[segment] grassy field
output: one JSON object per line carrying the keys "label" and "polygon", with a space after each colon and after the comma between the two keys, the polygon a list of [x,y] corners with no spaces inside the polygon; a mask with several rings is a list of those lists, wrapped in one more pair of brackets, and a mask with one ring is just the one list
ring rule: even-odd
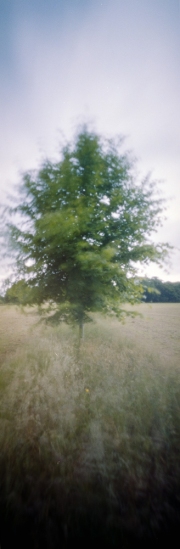
{"label": "grassy field", "polygon": [[0,306],[0,505],[1,549],[9,548],[17,542],[18,547],[51,549],[79,546],[91,547],[96,543],[108,548],[130,548],[136,540],[141,547],[159,547],[160,543],[171,539],[172,533],[179,537],[180,493],[180,304],[143,304],[135,308],[144,316],[128,317],[125,324],[95,315],[94,322],[85,326],[85,337],[78,357],[77,350],[77,333],[75,329],[62,324],[54,328],[40,323],[35,308],[23,313],[13,306]]}

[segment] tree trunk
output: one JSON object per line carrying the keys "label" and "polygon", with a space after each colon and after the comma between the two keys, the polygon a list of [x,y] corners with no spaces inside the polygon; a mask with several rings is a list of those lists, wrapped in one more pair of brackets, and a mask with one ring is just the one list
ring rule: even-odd
{"label": "tree trunk", "polygon": [[80,320],[79,325],[79,340],[82,340],[84,337],[84,325],[83,320]]}
{"label": "tree trunk", "polygon": [[81,342],[82,342],[84,335],[84,324],[82,319],[80,320],[79,321],[79,334],[77,344],[77,359],[79,362],[80,352]]}

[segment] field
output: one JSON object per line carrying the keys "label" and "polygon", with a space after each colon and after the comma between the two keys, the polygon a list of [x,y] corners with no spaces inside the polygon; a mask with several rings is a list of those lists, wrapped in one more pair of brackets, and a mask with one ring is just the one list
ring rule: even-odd
{"label": "field", "polygon": [[129,549],[137,540],[139,547],[159,547],[160,543],[172,539],[172,534],[179,538],[180,490],[180,304],[141,304],[135,308],[142,316],[128,317],[125,323],[95,315],[94,322],[85,325],[85,336],[79,353],[77,347],[77,330],[64,324],[54,327],[41,323],[34,307],[24,312],[15,307],[1,305],[0,310],[0,503],[1,549],[5,549],[16,545],[28,549],[74,548],[75,542],[80,547],[91,547],[96,543],[104,547]]}

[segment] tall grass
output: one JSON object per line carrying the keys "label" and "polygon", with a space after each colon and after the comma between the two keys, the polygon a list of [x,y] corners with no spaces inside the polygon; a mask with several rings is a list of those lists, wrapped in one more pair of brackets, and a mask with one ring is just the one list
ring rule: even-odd
{"label": "tall grass", "polygon": [[[157,321],[157,307],[148,311],[150,317],[128,320],[124,326],[113,320],[109,321],[97,316],[94,324],[87,325],[86,334],[78,360],[76,350],[76,334],[73,329],[63,324],[55,328],[42,325],[33,325],[36,316],[24,316],[17,312],[18,328],[14,325],[14,342],[3,356],[0,372],[0,476],[1,539],[2,549],[10,546],[11,535],[19,547],[46,548],[72,547],[76,543],[92,547],[93,542],[101,543],[103,547],[132,547],[133,542],[155,544],[178,532],[180,500],[180,384],[177,354],[177,345],[173,343],[171,355],[162,353],[164,334],[159,325],[159,348],[152,336]],[[7,328],[6,333],[8,341],[8,318],[14,315],[7,308],[3,310]],[[172,320],[166,330],[171,336]],[[23,338],[19,337],[22,325]]]}

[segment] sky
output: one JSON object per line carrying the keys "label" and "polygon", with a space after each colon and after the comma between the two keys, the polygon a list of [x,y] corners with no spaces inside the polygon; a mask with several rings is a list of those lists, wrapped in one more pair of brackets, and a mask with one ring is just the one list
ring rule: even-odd
{"label": "sky", "polygon": [[[179,107],[180,89],[180,0],[0,0],[0,72],[1,76],[0,97],[0,191],[2,204],[6,201],[7,192],[16,192],[16,184],[20,182],[22,172],[39,167],[43,157],[56,158],[63,140],[71,140],[78,125],[86,123],[96,131],[106,137],[125,136],[125,148],[132,151],[137,160],[137,166],[142,177],[150,171],[152,179],[160,181],[159,188],[167,200],[164,224],[153,237],[154,242],[169,242],[174,248],[170,263],[163,270],[154,265],[138,272],[150,276],[157,276],[163,280],[180,281],[180,111]],[[0,279],[8,274],[7,262],[1,262]]]}

